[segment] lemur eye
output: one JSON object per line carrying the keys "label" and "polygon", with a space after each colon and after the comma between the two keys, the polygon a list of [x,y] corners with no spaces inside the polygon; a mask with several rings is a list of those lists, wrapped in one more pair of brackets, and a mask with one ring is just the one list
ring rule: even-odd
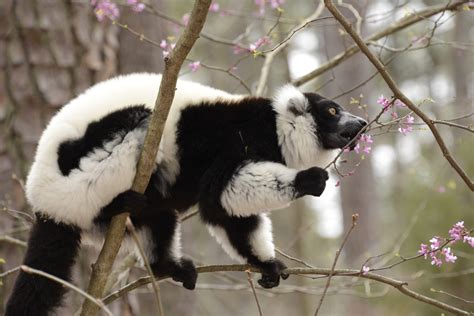
{"label": "lemur eye", "polygon": [[331,115],[335,116],[337,112],[335,108],[332,107],[328,109],[328,111]]}

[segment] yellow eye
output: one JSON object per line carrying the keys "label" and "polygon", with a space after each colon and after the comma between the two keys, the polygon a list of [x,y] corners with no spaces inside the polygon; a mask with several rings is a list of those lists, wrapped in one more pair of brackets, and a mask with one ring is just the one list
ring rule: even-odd
{"label": "yellow eye", "polygon": [[335,116],[337,112],[336,109],[331,107],[331,108],[328,109],[329,113],[334,116],[334,114]]}

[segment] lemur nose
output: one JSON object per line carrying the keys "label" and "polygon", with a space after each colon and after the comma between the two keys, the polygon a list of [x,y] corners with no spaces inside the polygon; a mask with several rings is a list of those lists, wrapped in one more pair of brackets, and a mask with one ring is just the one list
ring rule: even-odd
{"label": "lemur nose", "polygon": [[358,118],[358,123],[363,127],[365,127],[368,123],[367,121],[361,118]]}

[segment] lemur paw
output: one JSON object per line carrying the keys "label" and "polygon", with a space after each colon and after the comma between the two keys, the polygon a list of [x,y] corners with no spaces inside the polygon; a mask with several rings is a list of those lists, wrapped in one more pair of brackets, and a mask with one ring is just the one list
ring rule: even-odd
{"label": "lemur paw", "polygon": [[197,272],[193,262],[190,259],[182,258],[180,263],[173,273],[172,277],[174,281],[182,282],[184,288],[191,290],[195,288],[197,277]]}
{"label": "lemur paw", "polygon": [[319,196],[323,193],[326,185],[326,182],[329,178],[327,171],[318,167],[313,167],[306,170],[301,171],[297,174],[295,178],[294,183],[295,188],[297,197],[301,197],[306,195]]}
{"label": "lemur paw", "polygon": [[152,264],[152,269],[155,277],[168,276],[172,277],[173,280],[182,283],[184,288],[191,290],[195,288],[197,277],[197,272],[195,267],[192,261],[185,258],[181,258],[179,262],[171,261],[163,262]]}
{"label": "lemur paw", "polygon": [[262,278],[257,282],[264,288],[272,288],[278,286],[280,282],[280,277],[285,280],[290,276],[286,273],[281,272],[287,268],[287,267],[284,263],[277,259],[272,259],[261,263],[260,267],[262,274]]}
{"label": "lemur paw", "polygon": [[120,199],[122,200],[123,206],[123,211],[126,212],[130,213],[132,217],[142,212],[148,205],[147,197],[143,194],[136,192],[132,190],[127,190],[119,195]]}

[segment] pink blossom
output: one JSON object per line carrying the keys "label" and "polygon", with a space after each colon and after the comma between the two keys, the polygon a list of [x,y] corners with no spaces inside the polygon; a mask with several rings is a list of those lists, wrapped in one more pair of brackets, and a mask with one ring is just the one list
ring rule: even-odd
{"label": "pink blossom", "polygon": [[466,243],[467,243],[472,247],[474,248],[474,237],[470,236],[464,236],[463,242]]}
{"label": "pink blossom", "polygon": [[166,50],[168,46],[168,45],[167,41],[163,39],[162,41],[161,39],[160,46],[159,44],[160,48],[162,48],[164,50]]}
{"label": "pink blossom", "polygon": [[360,137],[360,141],[363,142],[370,144],[373,143],[373,140],[371,135],[363,134]]}
{"label": "pink blossom", "polygon": [[233,48],[233,52],[236,56],[237,55],[243,52],[245,50],[243,49],[238,45],[234,45]]}
{"label": "pink blossom", "polygon": [[362,268],[362,274],[365,275],[370,271],[370,267],[364,265]]}
{"label": "pink blossom", "polygon": [[183,15],[181,19],[183,24],[186,26],[188,25],[190,17],[190,15],[191,14],[187,13]]}
{"label": "pink blossom", "polygon": [[138,12],[142,12],[145,8],[145,4],[142,3],[137,0],[127,0],[127,5],[129,5],[133,11]]}
{"label": "pink blossom", "polygon": [[412,127],[408,126],[409,127],[400,127],[399,126],[398,131],[405,136],[413,131]]}
{"label": "pink blossom", "polygon": [[411,126],[414,122],[414,117],[410,115],[408,115],[405,120],[405,121],[400,123],[400,125],[398,129],[399,132],[405,136],[413,131],[413,127]]}
{"label": "pink blossom", "polygon": [[212,2],[209,8],[209,11],[215,13],[219,12],[220,7],[218,3],[216,2]]}
{"label": "pink blossom", "polygon": [[445,256],[445,261],[448,263],[454,263],[457,259],[457,258],[451,251],[450,247],[448,247],[443,249],[442,249],[441,253]]}
{"label": "pink blossom", "polygon": [[249,49],[251,52],[255,52],[257,49],[266,44],[270,42],[269,38],[266,36],[259,38],[255,43],[251,44],[250,43]]}
{"label": "pink blossom", "polygon": [[367,154],[370,154],[372,147],[372,146],[367,145],[373,143],[373,140],[371,135],[363,134],[361,134],[359,139],[355,147],[354,146],[354,151],[358,154],[360,154],[361,151]]}
{"label": "pink blossom", "polygon": [[441,246],[442,241],[440,237],[436,236],[433,237],[433,238],[429,240],[431,244],[430,247],[433,250],[439,249]]}
{"label": "pink blossom", "polygon": [[255,4],[259,7],[259,16],[263,16],[265,12],[265,4],[266,0],[255,0]]}
{"label": "pink blossom", "polygon": [[456,241],[463,239],[463,235],[465,230],[464,223],[463,221],[459,221],[461,222],[457,222],[448,232],[451,238],[453,238],[455,242]]}
{"label": "pink blossom", "polygon": [[437,188],[437,192],[440,193],[445,193],[446,192],[446,188],[444,186],[440,186]]}
{"label": "pink blossom", "polygon": [[198,70],[200,66],[200,61],[197,61],[190,63],[189,66],[192,72],[194,72]]}
{"label": "pink blossom", "polygon": [[397,119],[398,119],[398,114],[396,112],[392,112],[391,115],[391,116],[394,120]]}
{"label": "pink blossom", "polygon": [[270,4],[273,9],[276,9],[280,7],[285,1],[283,0],[270,0]]}
{"label": "pink blossom", "polygon": [[435,256],[437,255],[433,255],[432,257],[431,255],[432,262],[431,260],[431,265],[435,265],[439,267],[442,265],[442,260],[439,258]]}
{"label": "pink blossom", "polygon": [[358,155],[360,152],[360,145],[358,142],[354,148],[354,150]]}
{"label": "pink blossom", "polygon": [[96,17],[99,21],[103,21],[105,17],[111,19],[109,20],[114,20],[118,18],[120,14],[120,12],[117,5],[109,0],[94,0],[90,2],[92,3],[91,4],[94,8],[94,12],[96,16]]}
{"label": "pink blossom", "polygon": [[430,251],[428,246],[427,245],[422,243],[420,246],[420,251],[419,249],[418,254],[423,255],[425,259],[427,259],[429,251]]}
{"label": "pink blossom", "polygon": [[383,109],[386,110],[390,105],[390,100],[386,98],[382,95],[377,99],[377,103],[383,106]]}
{"label": "pink blossom", "polygon": [[396,107],[405,107],[406,105],[401,101],[397,99],[394,104]]}
{"label": "pink blossom", "polygon": [[335,187],[339,187],[341,183],[341,182],[342,181],[338,180],[335,185]]}

